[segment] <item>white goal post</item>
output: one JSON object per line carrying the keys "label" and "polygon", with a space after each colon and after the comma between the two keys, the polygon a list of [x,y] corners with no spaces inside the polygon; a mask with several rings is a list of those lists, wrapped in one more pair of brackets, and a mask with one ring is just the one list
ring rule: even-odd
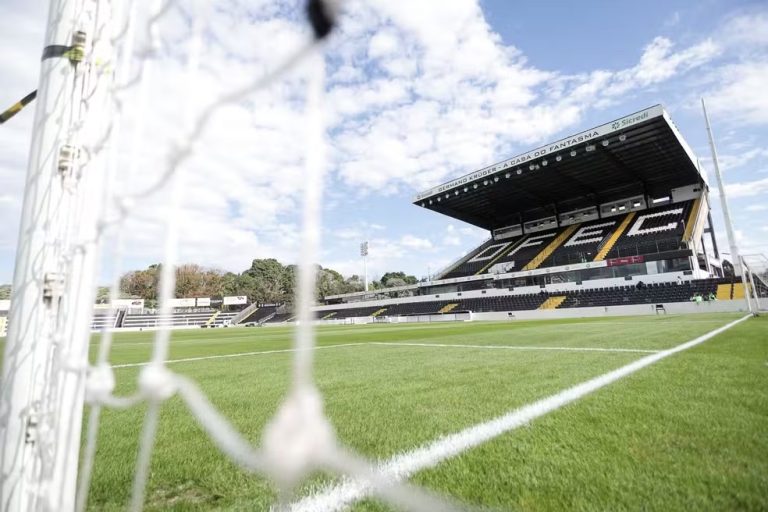
{"label": "white goal post", "polygon": [[88,343],[95,290],[98,221],[104,194],[104,152],[98,147],[103,137],[109,107],[106,100],[111,73],[95,65],[96,57],[109,46],[107,2],[77,2],[70,0],[53,0],[51,4],[41,68],[34,127],[26,179],[4,358],[0,404],[0,458],[2,465],[0,500],[2,510],[72,510],[79,454]]}

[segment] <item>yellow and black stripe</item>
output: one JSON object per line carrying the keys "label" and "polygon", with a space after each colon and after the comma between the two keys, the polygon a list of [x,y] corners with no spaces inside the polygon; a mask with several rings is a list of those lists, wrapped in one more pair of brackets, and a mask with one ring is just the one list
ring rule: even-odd
{"label": "yellow and black stripe", "polygon": [[0,124],[3,124],[14,116],[20,111],[28,104],[32,102],[36,97],[37,93],[37,89],[26,96],[6,110],[0,114]]}
{"label": "yellow and black stripe", "polygon": [[[66,58],[74,65],[82,61],[85,55],[85,33],[78,30],[73,39],[73,45],[69,46],[63,45],[51,45],[47,46],[43,49],[42,60],[61,57]],[[37,89],[29,94],[0,114],[0,124],[4,123],[13,117],[27,105],[33,101],[37,95]]]}

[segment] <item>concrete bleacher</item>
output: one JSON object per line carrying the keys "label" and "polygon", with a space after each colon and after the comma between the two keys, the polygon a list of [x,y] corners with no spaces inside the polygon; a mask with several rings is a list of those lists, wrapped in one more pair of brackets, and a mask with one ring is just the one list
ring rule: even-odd
{"label": "concrete bleacher", "polygon": [[270,316],[274,316],[277,312],[279,306],[266,306],[262,307],[259,307],[252,312],[240,322],[241,324],[258,323],[262,323],[267,320]]}
{"label": "concrete bleacher", "polygon": [[115,328],[118,315],[117,312],[110,311],[108,312],[103,312],[95,313],[92,319],[91,326],[91,330],[101,330],[106,329]]}
{"label": "concrete bleacher", "polygon": [[[202,312],[181,312],[168,315],[152,314],[127,314],[123,320],[122,327],[129,328],[172,327],[198,327],[207,324],[214,314],[214,311],[204,311]],[[222,325],[224,319],[222,319],[218,325]],[[219,320],[216,317],[212,322]]]}

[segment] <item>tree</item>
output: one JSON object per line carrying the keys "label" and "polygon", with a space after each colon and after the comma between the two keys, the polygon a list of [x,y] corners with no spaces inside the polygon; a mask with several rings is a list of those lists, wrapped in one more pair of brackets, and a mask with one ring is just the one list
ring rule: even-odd
{"label": "tree", "polygon": [[107,286],[100,286],[97,288],[96,303],[99,304],[105,304],[109,302],[110,292],[110,288]]}
{"label": "tree", "polygon": [[[404,272],[401,271],[397,272],[388,272],[383,275],[381,279],[381,282],[385,287],[400,286],[411,284],[415,284],[419,281],[415,276],[411,275],[406,275]],[[389,281],[393,279],[397,279],[402,280],[403,284],[393,284]]]}
{"label": "tree", "polygon": [[317,295],[320,299],[330,295],[335,295],[347,293],[348,287],[342,275],[336,271],[331,269],[324,269],[320,266],[318,270],[317,287]]}
{"label": "tree", "polygon": [[259,302],[272,303],[283,302],[287,296],[286,281],[286,271],[284,266],[280,262],[273,258],[267,259],[254,259],[250,268],[243,273],[253,278],[253,285],[255,286],[254,295],[255,300]]}
{"label": "tree", "polygon": [[120,281],[120,289],[121,293],[128,297],[143,298],[149,300],[157,300],[159,273],[161,268],[161,264],[153,264],[144,270],[132,271],[123,275]]}
{"label": "tree", "polygon": [[11,291],[11,285],[9,284],[3,284],[5,285],[0,285],[0,300],[6,300],[10,299]]}
{"label": "tree", "polygon": [[346,289],[346,293],[358,292],[364,290],[364,282],[360,276],[356,275],[352,275],[345,280]]}

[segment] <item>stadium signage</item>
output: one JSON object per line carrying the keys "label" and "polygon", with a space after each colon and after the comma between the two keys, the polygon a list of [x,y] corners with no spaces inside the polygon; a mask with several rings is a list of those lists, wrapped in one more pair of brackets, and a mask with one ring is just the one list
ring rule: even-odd
{"label": "stadium signage", "polygon": [[645,261],[644,256],[640,255],[641,256],[634,256],[615,258],[610,259],[606,260],[608,267],[619,266],[633,264],[643,263]]}
{"label": "stadium signage", "polygon": [[170,307],[175,308],[191,307],[195,307],[196,303],[196,298],[172,298],[174,299],[169,299],[168,304]]}
{"label": "stadium signage", "polygon": [[576,145],[589,142],[634,125],[664,115],[664,110],[659,104],[639,112],[629,115],[612,122],[587,130],[501,162],[484,168],[423,192],[415,196],[415,202],[431,197],[482,178],[487,177],[530,162],[535,159],[570,148]]}
{"label": "stadium signage", "polygon": [[110,307],[115,308],[143,308],[145,304],[144,299],[117,299],[111,303]]}

